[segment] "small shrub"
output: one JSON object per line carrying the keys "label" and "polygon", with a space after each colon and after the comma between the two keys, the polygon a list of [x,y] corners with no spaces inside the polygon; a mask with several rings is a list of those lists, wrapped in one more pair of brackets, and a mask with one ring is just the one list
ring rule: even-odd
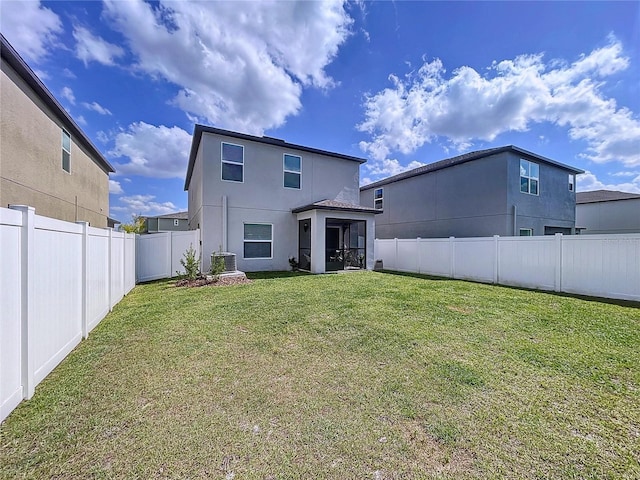
{"label": "small shrub", "polygon": [[[196,258],[196,252],[192,245],[190,246],[183,255],[183,259],[180,260],[181,265],[183,266],[185,271],[185,275],[188,280],[194,280],[198,277],[200,272],[199,265],[199,258]],[[179,274],[181,272],[176,272]]]}
{"label": "small shrub", "polygon": [[220,255],[215,256],[215,253],[212,257],[212,261],[210,269],[210,273],[216,281],[218,277],[225,269],[225,265],[224,258]]}

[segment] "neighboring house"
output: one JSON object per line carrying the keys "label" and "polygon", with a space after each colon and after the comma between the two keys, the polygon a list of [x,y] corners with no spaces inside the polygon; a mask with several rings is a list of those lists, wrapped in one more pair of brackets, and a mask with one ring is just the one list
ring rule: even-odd
{"label": "neighboring house", "polygon": [[616,191],[602,190],[582,192],[576,193],[576,226],[582,234],[607,234],[640,233],[640,194],[636,194]]}
{"label": "neighboring house", "polygon": [[189,231],[188,212],[185,211],[145,218],[145,225],[146,233],[151,233],[175,231]]}
{"label": "neighboring house", "polygon": [[4,37],[1,34],[0,120],[0,205],[19,204],[33,206],[37,214],[69,221],[86,221],[96,227],[107,227],[109,208],[109,173],[115,171],[79,127]]}
{"label": "neighboring house", "polygon": [[423,166],[362,187],[360,195],[360,204],[384,211],[376,220],[376,238],[482,237],[487,236],[538,235],[560,233],[568,234],[575,233],[575,176],[583,171],[513,146],[506,146],[469,153]]}
{"label": "neighboring house", "polygon": [[235,253],[238,269],[246,271],[290,269],[289,258],[296,257],[302,269],[317,273],[348,268],[374,268],[374,247],[375,209],[359,206],[359,168],[364,159],[293,144],[270,137],[258,137],[200,125],[195,125],[185,184],[188,195],[190,229],[200,228],[204,270],[210,268],[210,254],[219,250]]}

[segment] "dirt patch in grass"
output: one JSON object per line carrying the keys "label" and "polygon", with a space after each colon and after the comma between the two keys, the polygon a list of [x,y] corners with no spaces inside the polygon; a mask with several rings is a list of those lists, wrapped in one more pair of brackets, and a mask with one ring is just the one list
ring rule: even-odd
{"label": "dirt patch in grass", "polygon": [[429,432],[424,423],[417,420],[408,420],[398,423],[402,438],[411,454],[426,474],[467,474],[473,472],[474,454],[464,448],[457,446],[455,442],[449,442],[438,438]]}

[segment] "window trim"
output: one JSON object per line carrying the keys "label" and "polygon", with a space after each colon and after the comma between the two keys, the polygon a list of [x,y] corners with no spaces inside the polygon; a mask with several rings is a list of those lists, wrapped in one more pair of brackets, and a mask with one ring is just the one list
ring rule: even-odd
{"label": "window trim", "polygon": [[[262,222],[243,222],[243,249],[242,256],[243,260],[272,260],[274,252],[274,231],[272,223]],[[247,240],[245,237],[245,229],[244,231],[246,225],[269,225],[271,228],[271,240]],[[254,243],[271,243],[271,249],[270,247],[271,257],[245,257],[245,249],[244,247],[247,242]]]}
{"label": "window trim", "polygon": [[575,175],[573,174],[569,174],[568,177],[568,188],[570,192],[574,192],[575,190]]}
{"label": "window trim", "polygon": [[[70,174],[71,172],[71,136],[69,132],[68,133],[63,127],[60,132],[62,132],[61,139],[62,170]],[[64,159],[64,153],[68,153],[68,169],[65,168]],[[64,145],[65,141],[65,135],[69,140],[69,149],[67,150]]]}
{"label": "window trim", "polygon": [[[524,237],[529,237],[533,236],[533,228],[520,228],[519,231],[519,236]],[[522,231],[523,232],[529,232],[529,234],[527,234],[523,235]]]}
{"label": "window trim", "polygon": [[[294,190],[302,190],[302,156],[288,153],[283,153],[283,188]],[[300,186],[296,188],[297,187],[289,187],[285,185],[285,174],[287,173],[298,174],[300,179]],[[300,171],[288,170],[286,166],[285,158],[287,156],[300,158]]]}
{"label": "window trim", "polygon": [[179,226],[179,219],[174,219],[173,226]]}
{"label": "window trim", "polygon": [[[381,188],[376,188],[374,189],[373,198],[373,205],[374,209],[379,210],[383,210],[384,206],[384,188],[380,187]],[[379,198],[376,198],[376,194],[378,190],[382,193],[381,194]],[[376,202],[380,202],[380,207],[376,207]]]}
{"label": "window trim", "polygon": [[[236,144],[229,142],[221,141],[220,151],[221,157],[220,155],[221,163],[221,181],[235,183],[244,183],[244,145]],[[232,165],[240,165],[242,168],[242,180],[240,181],[234,180],[224,179],[223,174],[223,164],[226,163]],[[242,163],[226,160],[224,160],[223,156],[224,144],[243,148],[242,149]]]}
{"label": "window trim", "polygon": [[[518,168],[519,174],[519,187],[520,193],[522,193],[530,195],[539,196],[540,192],[540,165],[537,163],[520,157]],[[528,174],[530,169],[530,166],[527,170],[527,175],[523,175],[521,171],[522,166],[522,162],[526,162],[529,164],[537,165],[538,169],[538,177],[529,176]],[[531,193],[531,180],[535,180],[537,183],[537,189],[536,193]],[[522,191],[522,178],[527,178],[527,191]]]}

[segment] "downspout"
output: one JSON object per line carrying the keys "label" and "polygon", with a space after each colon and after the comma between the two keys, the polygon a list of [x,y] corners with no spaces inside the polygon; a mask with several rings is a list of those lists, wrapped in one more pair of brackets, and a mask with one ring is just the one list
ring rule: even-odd
{"label": "downspout", "polygon": [[221,247],[223,252],[228,252],[227,243],[228,214],[228,205],[227,196],[223,194],[222,199],[222,243]]}
{"label": "downspout", "polygon": [[517,206],[515,205],[513,205],[513,236],[517,236]]}

